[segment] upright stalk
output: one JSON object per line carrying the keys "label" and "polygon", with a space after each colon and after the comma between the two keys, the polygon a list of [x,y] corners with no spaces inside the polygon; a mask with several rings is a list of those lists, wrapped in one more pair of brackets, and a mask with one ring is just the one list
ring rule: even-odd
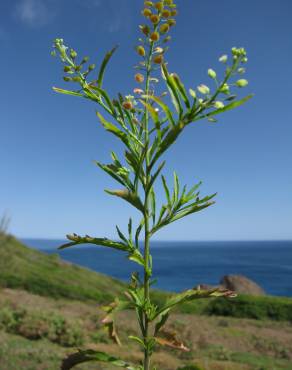
{"label": "upright stalk", "polygon": [[[147,193],[145,190],[144,209],[144,227],[145,231],[144,238],[144,258],[145,262],[144,271],[144,298],[145,302],[150,302],[150,271],[149,267],[150,245],[149,220],[149,190]],[[148,346],[149,334],[149,323],[147,314],[144,310],[144,343],[145,347],[144,354],[144,370],[150,370],[150,355]],[[146,161],[145,171],[146,177],[146,188],[147,190],[150,181],[149,158],[148,152],[149,142],[149,135],[148,124],[149,118],[148,111],[145,107],[145,144],[147,152],[145,161]],[[151,43],[147,60],[146,70],[146,78],[145,93],[147,97],[149,93],[149,88],[151,72],[151,63],[153,51],[153,43]]]}

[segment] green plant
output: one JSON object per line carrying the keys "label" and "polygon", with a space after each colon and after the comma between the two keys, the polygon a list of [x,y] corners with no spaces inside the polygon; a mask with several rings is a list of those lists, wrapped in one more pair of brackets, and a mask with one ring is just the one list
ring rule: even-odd
{"label": "green plant", "polygon": [[[144,353],[143,365],[137,367],[101,352],[83,351],[73,355],[64,361],[63,368],[68,370],[79,362],[92,361],[109,362],[117,366],[132,369],[150,370],[150,359],[156,345],[165,345],[185,351],[189,349],[177,338],[176,333],[167,331],[164,326],[172,309],[180,304],[200,298],[219,297],[233,297],[234,293],[227,290],[213,289],[209,290],[193,289],[174,295],[162,305],[154,304],[151,298],[150,286],[154,283],[152,279],[152,257],[150,251],[150,240],[159,230],[173,222],[211,206],[216,194],[201,197],[199,192],[200,182],[189,189],[181,186],[177,175],[174,171],[174,184],[172,193],[165,178],[161,173],[165,165],[165,161],[160,162],[163,155],[190,124],[205,119],[211,122],[216,122],[216,116],[241,105],[251,98],[251,94],[239,100],[231,92],[231,87],[242,88],[248,84],[247,80],[240,78],[231,83],[233,76],[246,72],[243,65],[247,62],[246,51],[242,48],[232,48],[231,64],[226,54],[218,60],[225,65],[225,73],[221,81],[213,69],[208,69],[208,75],[214,83],[213,91],[205,84],[198,85],[197,92],[190,88],[188,93],[178,74],[169,72],[165,58],[170,29],[175,25],[176,5],[173,0],[165,0],[157,2],[145,1],[142,13],[148,22],[140,27],[143,36],[135,50],[141,59],[136,67],[135,81],[142,86],[134,90],[135,96],[118,94],[117,98],[112,100],[103,86],[104,73],[108,63],[116,48],[106,54],[96,78],[89,79],[96,66],[88,63],[88,56],[77,62],[77,52],[67,47],[62,39],[55,39],[53,55],[59,54],[64,65],[65,81],[77,84],[77,90],[53,89],[57,92],[89,99],[98,105],[97,115],[103,127],[120,140],[125,148],[123,161],[115,153],[111,152],[112,161],[109,165],[96,162],[97,166],[107,173],[123,187],[118,190],[105,190],[108,194],[118,197],[129,203],[140,212],[141,216],[135,231],[130,217],[126,235],[117,226],[118,240],[90,236],[66,235],[70,242],[60,247],[64,248],[87,243],[116,249],[127,253],[129,259],[142,266],[144,275],[141,280],[138,273],[133,273],[125,299],[118,299],[106,308],[107,314],[102,323],[108,328],[109,335],[116,343],[121,344],[114,325],[114,314],[125,309],[135,309],[142,336],[129,336],[140,345]],[[166,198],[164,204],[158,204],[154,187],[160,175]],[[160,81],[156,76],[161,73],[162,89],[157,85]],[[142,244],[139,238],[143,229],[144,233]],[[161,91],[159,97],[155,91]],[[105,112],[106,116],[102,115],[101,111]]]}

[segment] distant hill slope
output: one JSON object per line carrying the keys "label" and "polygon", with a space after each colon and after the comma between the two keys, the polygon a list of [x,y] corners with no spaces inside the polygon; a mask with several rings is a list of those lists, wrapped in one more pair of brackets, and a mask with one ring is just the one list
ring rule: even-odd
{"label": "distant hill slope", "polygon": [[80,300],[93,300],[102,303],[111,301],[115,296],[123,290],[126,285],[115,279],[63,261],[56,255],[48,255],[33,249],[27,247],[12,236],[1,237],[0,244],[0,287],[15,288],[21,288],[36,294],[45,296],[49,296],[57,298],[61,297]]}

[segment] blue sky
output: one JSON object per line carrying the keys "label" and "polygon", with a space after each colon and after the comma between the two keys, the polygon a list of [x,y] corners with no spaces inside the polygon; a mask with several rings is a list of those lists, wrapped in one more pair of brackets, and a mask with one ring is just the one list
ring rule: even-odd
{"label": "blue sky", "polygon": [[[82,55],[90,55],[92,62],[100,63],[105,52],[118,43],[120,47],[109,67],[104,84],[112,92],[131,93],[134,87],[133,66],[138,59],[133,49],[139,34],[138,26],[142,21],[140,14],[142,1],[134,0],[13,0],[0,3],[1,90],[0,134],[0,214],[7,210],[11,217],[11,232],[21,237],[61,238],[68,232],[114,237],[114,224],[125,226],[129,216],[138,216],[127,204],[104,193],[103,189],[117,186],[92,163],[96,159],[106,163],[111,149],[120,150],[119,143],[101,128],[95,116],[95,106],[89,102],[52,93],[51,86],[67,86],[62,80],[62,70],[59,61],[50,56],[52,42],[55,37],[62,37]],[[255,0],[237,1],[232,0],[213,1],[179,0],[179,15],[168,55],[169,69],[180,74],[187,87],[194,88],[201,83],[210,83],[206,71],[210,67],[220,72],[218,57],[234,46],[243,46],[247,49],[249,58],[247,77],[250,83],[246,91],[255,93],[253,100],[240,108],[221,116],[218,124],[203,122],[191,126],[166,155],[167,165],[166,175],[169,179],[174,168],[183,182],[191,184],[203,179],[202,194],[218,192],[216,206],[171,225],[157,235],[157,239],[208,240],[292,239],[292,122],[291,118],[292,2],[288,0],[274,1]]]}

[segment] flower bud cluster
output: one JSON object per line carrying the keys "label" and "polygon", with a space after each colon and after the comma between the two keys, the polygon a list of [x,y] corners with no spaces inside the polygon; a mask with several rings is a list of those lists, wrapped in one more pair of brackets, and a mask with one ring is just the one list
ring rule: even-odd
{"label": "flower bud cluster", "polygon": [[225,76],[224,80],[220,84],[217,78],[217,74],[216,71],[210,68],[207,71],[208,76],[215,81],[216,86],[216,90],[212,93],[210,88],[205,84],[201,84],[197,87],[197,91],[204,96],[197,98],[197,94],[193,89],[189,89],[189,93],[192,98],[196,101],[197,100],[200,106],[205,107],[215,107],[216,109],[220,109],[224,108],[224,104],[221,100],[215,100],[220,93],[226,96],[222,100],[229,101],[234,99],[237,95],[231,95],[231,90],[230,92],[232,86],[240,88],[245,88],[248,84],[248,80],[241,78],[234,82],[235,83],[230,83],[230,79],[236,75],[243,75],[246,71],[246,69],[240,65],[247,62],[247,54],[244,48],[238,48],[234,47],[231,49],[232,59],[232,65],[227,64],[229,59],[227,55],[223,55],[219,58],[219,62],[226,65]]}
{"label": "flower bud cluster", "polygon": [[82,70],[85,65],[89,61],[89,57],[84,57],[79,64],[76,63],[77,53],[74,49],[70,49],[65,45],[63,39],[55,39],[54,42],[52,55],[55,56],[58,54],[62,62],[65,64],[63,70],[67,74],[62,78],[67,82],[77,82],[81,84],[84,82],[87,75],[96,68],[95,64],[90,64],[82,73]]}

